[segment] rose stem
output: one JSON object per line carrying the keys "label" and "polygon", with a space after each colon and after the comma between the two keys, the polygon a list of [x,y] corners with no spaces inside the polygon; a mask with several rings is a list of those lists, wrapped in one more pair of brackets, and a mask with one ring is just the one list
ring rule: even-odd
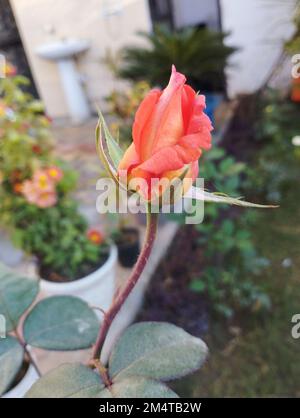
{"label": "rose stem", "polygon": [[131,274],[126,283],[123,290],[120,291],[115,300],[104,316],[103,320],[94,349],[93,355],[93,359],[99,359],[106,338],[113,321],[137,283],[146,265],[152,250],[156,235],[158,219],[158,214],[152,213],[148,209],[147,216],[147,222],[146,237],[140,254]]}

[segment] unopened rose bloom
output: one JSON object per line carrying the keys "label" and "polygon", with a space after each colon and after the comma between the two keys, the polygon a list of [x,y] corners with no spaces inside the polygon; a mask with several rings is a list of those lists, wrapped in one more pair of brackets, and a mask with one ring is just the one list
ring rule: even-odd
{"label": "unopened rose bloom", "polygon": [[152,190],[153,179],[167,179],[171,181],[182,176],[190,181],[185,182],[190,187],[198,174],[198,160],[204,150],[210,150],[212,125],[210,120],[204,112],[205,106],[205,97],[196,93],[186,82],[185,76],[176,71],[173,65],[170,81],[167,87],[162,91],[155,89],[150,92],[142,102],[136,114],[132,132],[133,142],[125,153],[118,167],[121,182],[131,182],[136,179],[143,179],[142,183],[139,187],[139,191],[147,201],[152,200],[153,194],[162,193],[157,190]]}

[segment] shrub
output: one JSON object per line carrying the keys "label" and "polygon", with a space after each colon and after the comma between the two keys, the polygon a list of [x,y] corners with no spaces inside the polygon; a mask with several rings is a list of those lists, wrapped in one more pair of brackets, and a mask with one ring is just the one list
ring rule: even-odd
{"label": "shrub", "polygon": [[123,78],[133,81],[140,81],[145,80],[152,86],[162,86],[168,83],[170,69],[173,63],[179,71],[184,73],[189,80],[191,85],[197,90],[212,91],[223,91],[224,85],[224,70],[228,58],[236,49],[224,45],[225,34],[205,29],[187,29],[176,32],[172,32],[164,28],[157,27],[153,33],[139,33],[148,43],[148,47],[128,47],[123,50],[121,54],[123,59],[119,71],[119,75]]}

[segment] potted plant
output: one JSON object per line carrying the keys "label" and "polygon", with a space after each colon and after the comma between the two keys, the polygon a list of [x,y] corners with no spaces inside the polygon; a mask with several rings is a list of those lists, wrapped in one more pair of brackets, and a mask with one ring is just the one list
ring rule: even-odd
{"label": "potted plant", "polygon": [[23,77],[12,75],[0,81],[1,97],[0,102],[1,138],[0,161],[0,193],[1,197],[0,222],[3,229],[7,230],[15,246],[22,249],[25,253],[35,257],[39,273],[42,277],[41,288],[45,295],[64,294],[79,295],[90,303],[105,309],[112,299],[114,288],[115,271],[117,254],[115,249],[99,231],[89,231],[88,224],[79,211],[76,202],[69,196],[76,186],[77,174],[62,161],[56,159],[52,153],[53,144],[49,134],[49,119],[42,114],[43,107],[21,88],[28,82]]}

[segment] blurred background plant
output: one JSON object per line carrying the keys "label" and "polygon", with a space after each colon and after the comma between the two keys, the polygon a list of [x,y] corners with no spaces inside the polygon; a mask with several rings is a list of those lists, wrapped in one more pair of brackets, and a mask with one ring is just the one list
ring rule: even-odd
{"label": "blurred background plant", "polygon": [[0,117],[1,123],[0,136],[1,140],[0,149],[0,195],[1,199],[0,214],[0,220],[1,228],[8,231],[14,244],[26,253],[37,257],[40,268],[45,277],[56,281],[71,280],[83,277],[101,265],[106,259],[108,251],[104,238],[99,243],[90,239],[87,222],[78,210],[77,204],[71,196],[76,187],[77,181],[77,173],[64,162],[56,158],[53,152],[53,144],[49,130],[50,121],[44,114],[43,104],[35,99],[23,89],[30,83],[27,79],[11,71],[8,77],[0,80]]}
{"label": "blurred background plant", "polygon": [[[268,265],[268,261],[257,254],[250,229],[256,221],[256,213],[252,211],[244,211],[238,208],[231,208],[221,205],[215,205],[205,204],[205,221],[201,224],[195,226],[197,233],[196,246],[203,249],[203,258],[204,262],[199,276],[190,277],[190,289],[207,297],[212,314],[219,314],[229,319],[239,310],[250,310],[257,311],[269,309],[271,305],[270,299],[260,286],[254,283],[254,276],[259,275],[263,268]],[[205,178],[205,188],[237,197],[241,195],[250,172],[245,163],[239,162],[227,152],[225,148],[219,145],[203,155],[200,161],[200,176]],[[184,223],[184,215],[171,215],[171,219]]]}

